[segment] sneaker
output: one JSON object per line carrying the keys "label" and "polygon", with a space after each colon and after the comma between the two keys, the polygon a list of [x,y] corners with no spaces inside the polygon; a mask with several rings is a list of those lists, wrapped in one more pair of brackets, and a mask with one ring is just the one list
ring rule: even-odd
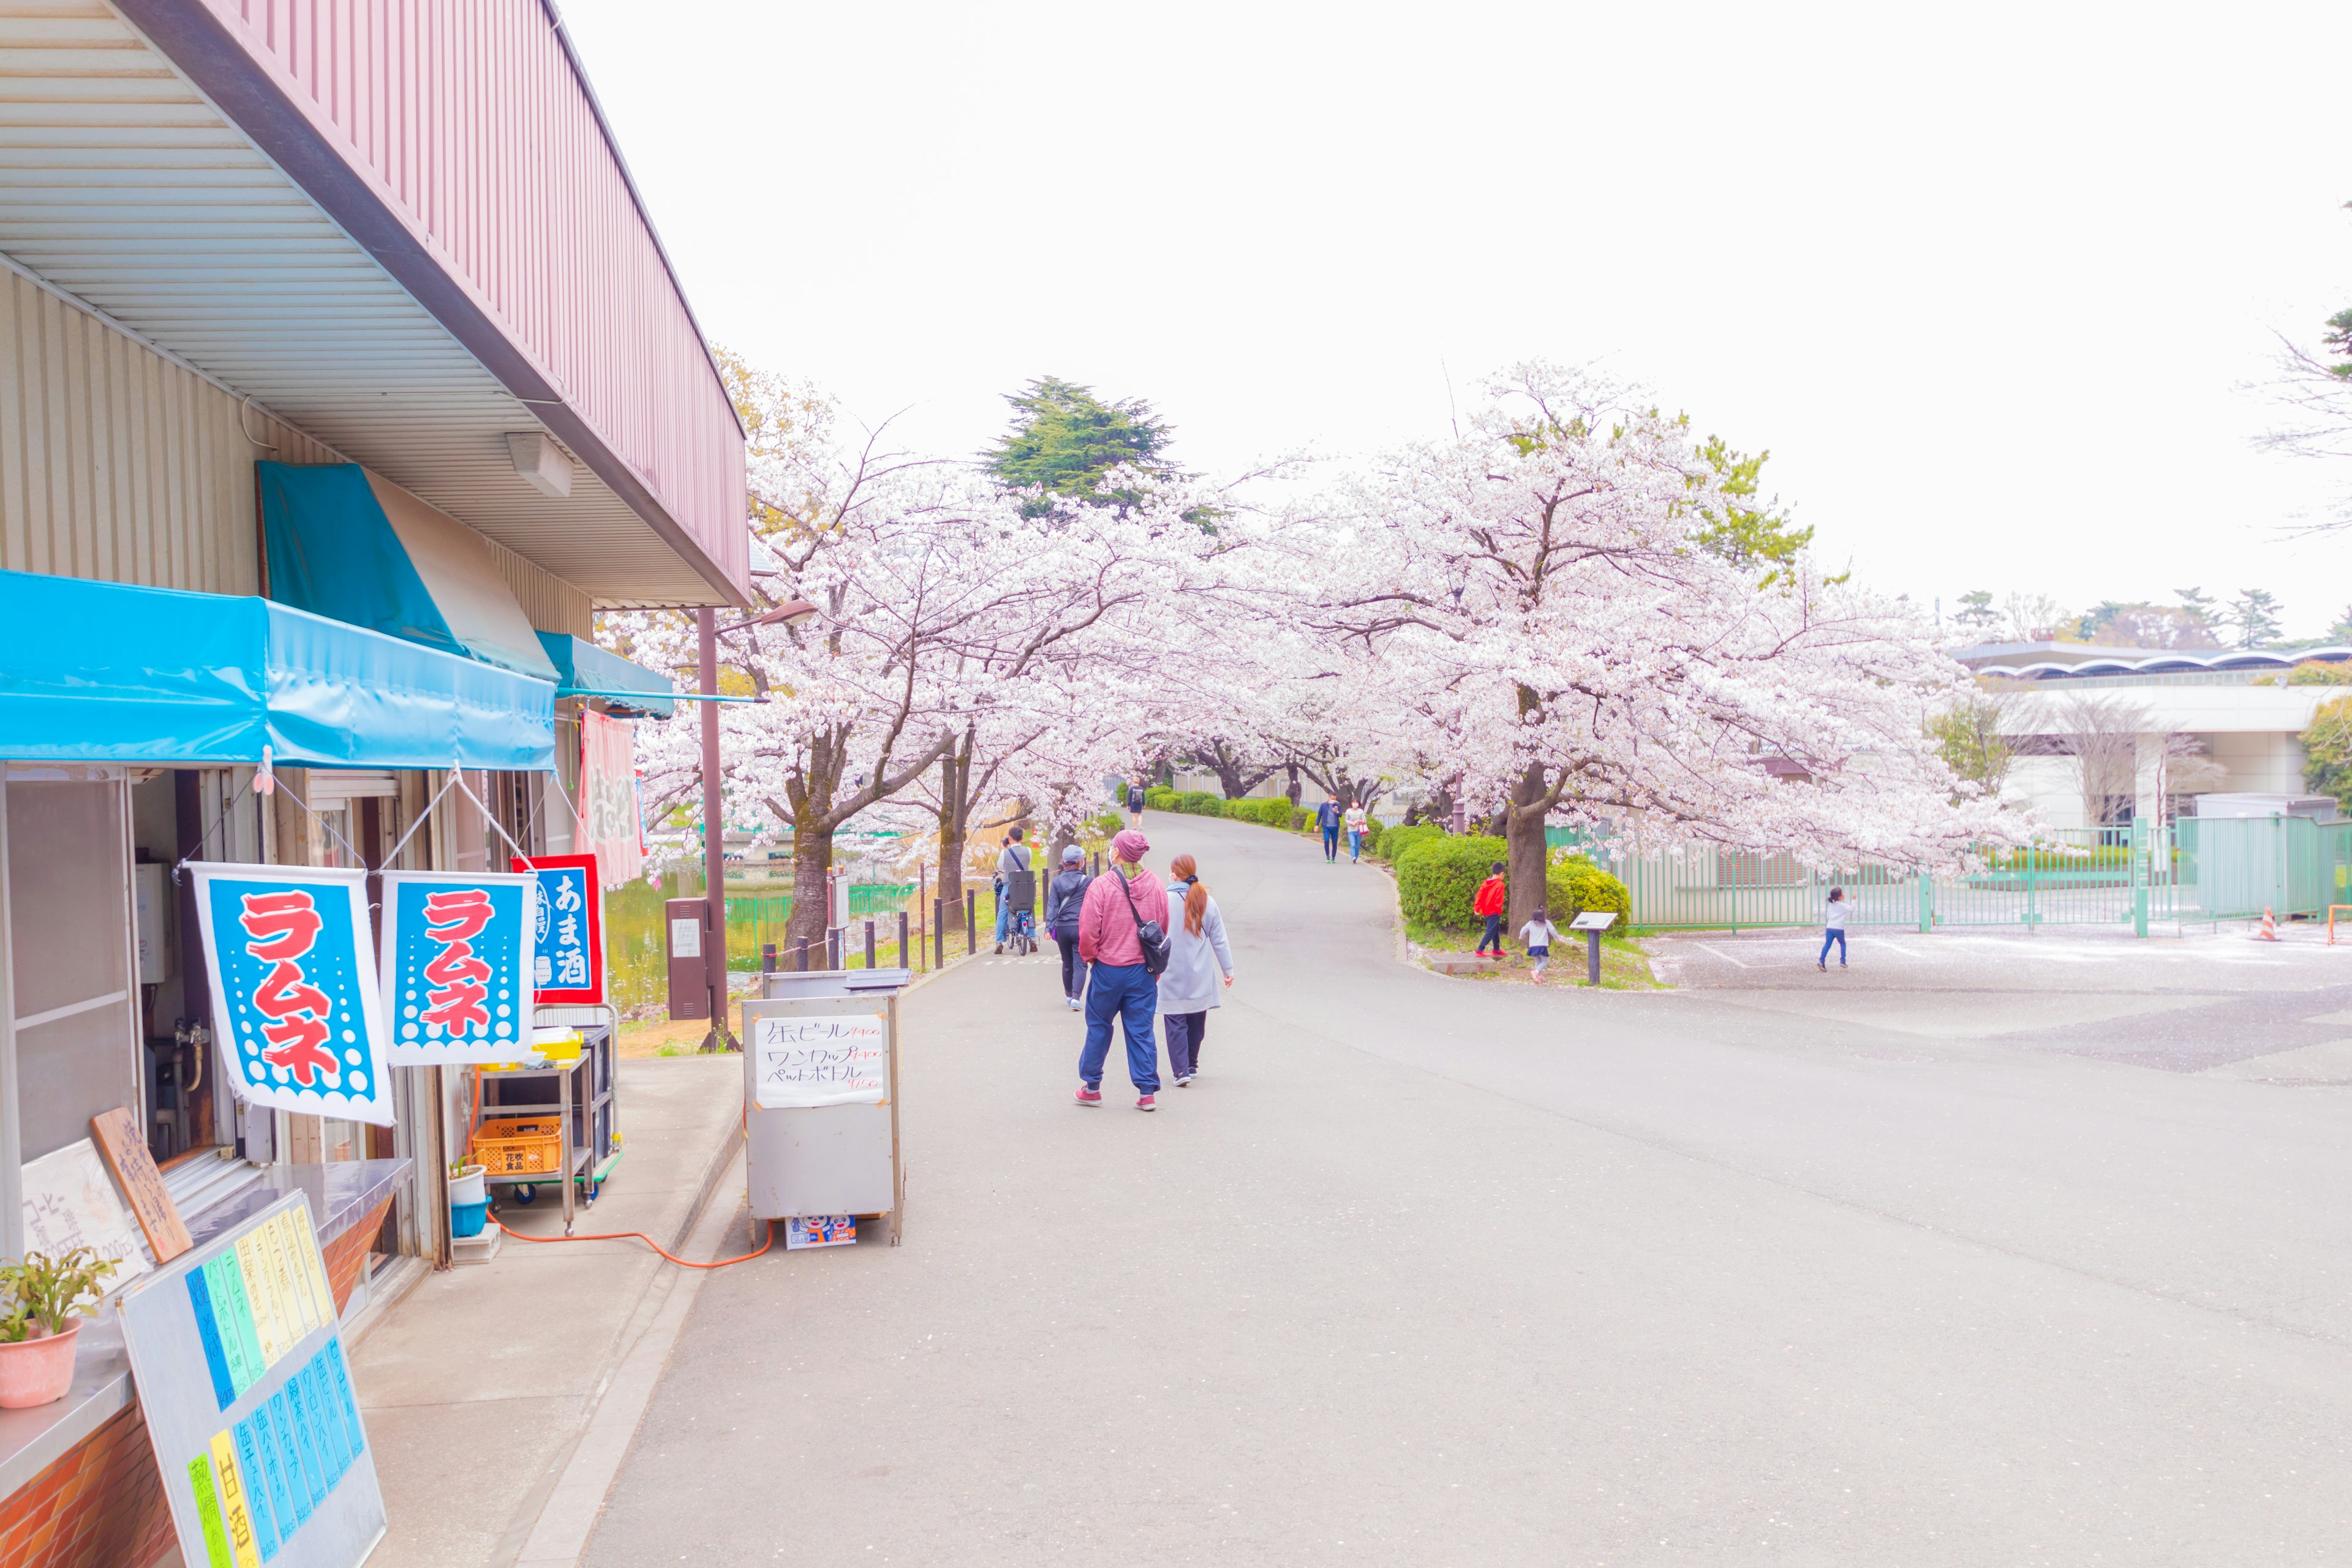
{"label": "sneaker", "polygon": [[1825,962],[1817,962],[1817,969],[1823,973],[1826,973],[1826,966]]}
{"label": "sneaker", "polygon": [[1176,1077],[1174,1080],[1175,1088],[1187,1088],[1192,1079],[1193,1075],[1186,1074]]}
{"label": "sneaker", "polygon": [[994,945],[993,951],[995,954],[1001,955],[1004,951],[1004,946],[1001,942]]}
{"label": "sneaker", "polygon": [[1082,1007],[1079,999],[1076,997],[1066,998],[1070,1011],[1078,1011]]}
{"label": "sneaker", "polygon": [[1100,1106],[1104,1100],[1098,1089],[1091,1088],[1082,1084],[1076,1092],[1075,1102],[1081,1106]]}
{"label": "sneaker", "polygon": [[1136,1109],[1141,1111],[1152,1111],[1156,1110],[1156,1100],[1153,1094],[1146,1093],[1139,1096],[1136,1103]]}

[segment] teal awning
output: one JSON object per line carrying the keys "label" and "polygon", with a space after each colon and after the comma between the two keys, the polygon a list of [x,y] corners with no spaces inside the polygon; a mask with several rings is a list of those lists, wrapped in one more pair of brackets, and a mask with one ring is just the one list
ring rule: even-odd
{"label": "teal awning", "polygon": [[593,696],[613,705],[666,720],[675,714],[674,684],[668,678],[583,639],[541,631],[537,637],[558,674],[556,697]]}
{"label": "teal awning", "polygon": [[186,593],[0,570],[0,625],[8,628],[0,663],[0,757],[17,760],[173,764],[258,764],[266,744],[277,763],[398,769],[460,767],[544,772],[553,768],[552,684],[259,598]]}
{"label": "teal awning", "polygon": [[268,597],[303,610],[548,681],[557,678],[533,630],[502,576],[489,541],[411,495],[351,464],[290,465],[265,461],[256,464],[268,569]]}

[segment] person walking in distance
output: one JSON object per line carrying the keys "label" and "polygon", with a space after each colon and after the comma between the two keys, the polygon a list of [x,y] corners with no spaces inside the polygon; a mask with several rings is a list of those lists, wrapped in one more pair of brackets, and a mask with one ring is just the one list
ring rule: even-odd
{"label": "person walking in distance", "polygon": [[1025,830],[1016,826],[1011,829],[1003,845],[995,870],[996,910],[993,951],[1001,955],[1008,935],[1020,880],[1031,868],[1030,852],[1024,841]]}
{"label": "person walking in distance", "polygon": [[1507,896],[1505,862],[1491,862],[1491,874],[1478,888],[1474,897],[1473,913],[1485,919],[1485,929],[1475,956],[1486,956],[1491,946],[1493,958],[1500,959],[1504,954],[1504,926]]}
{"label": "person walking in distance", "polygon": [[1079,1064],[1081,1082],[1075,1098],[1081,1107],[1101,1104],[1100,1086],[1115,1023],[1124,1028],[1129,1078],[1138,1092],[1137,1110],[1156,1110],[1158,1047],[1153,1029],[1160,969],[1164,966],[1168,947],[1164,919],[1169,910],[1164,887],[1140,862],[1150,847],[1144,834],[1130,827],[1111,840],[1111,874],[1096,878],[1086,891],[1079,913],[1079,956],[1090,965],[1086,1000],[1087,1036]]}
{"label": "person walking in distance", "polygon": [[1848,909],[1842,888],[1833,888],[1829,891],[1825,915],[1825,939],[1817,962],[1817,968],[1825,973],[1827,957],[1832,945],[1835,945],[1839,953],[1841,969],[1847,966],[1846,933],[1845,930]]}
{"label": "person walking in distance", "polygon": [[1171,860],[1166,927],[1171,936],[1170,964],[1159,982],[1157,1006],[1164,1028],[1170,1069],[1176,1088],[1186,1088],[1197,1074],[1207,1011],[1219,1006],[1217,974],[1222,972],[1223,986],[1231,987],[1234,978],[1234,963],[1220,910],[1198,877],[1196,862],[1192,855],[1179,855]]}
{"label": "person walking in distance", "polygon": [[1086,889],[1092,879],[1084,869],[1085,852],[1074,843],[1062,850],[1060,868],[1047,889],[1045,926],[1056,943],[1061,954],[1063,987],[1068,1007],[1072,1012],[1081,1009],[1087,970],[1079,956],[1079,915]]}
{"label": "person walking in distance", "polygon": [[1139,829],[1142,824],[1146,803],[1146,787],[1141,776],[1129,780],[1126,794],[1126,806],[1130,817],[1130,826]]}
{"label": "person walking in distance", "polygon": [[1321,835],[1328,863],[1336,863],[1339,835],[1343,820],[1343,814],[1335,798],[1328,793],[1325,799],[1318,808],[1316,816],[1317,826]]}
{"label": "person walking in distance", "polygon": [[1559,939],[1559,932],[1549,919],[1547,907],[1539,905],[1533,910],[1531,920],[1524,925],[1519,934],[1526,945],[1532,970],[1533,983],[1541,984],[1548,963],[1551,945]]}
{"label": "person walking in distance", "polygon": [[1350,804],[1343,816],[1351,864],[1360,863],[1361,842],[1369,824],[1369,815],[1360,804]]}

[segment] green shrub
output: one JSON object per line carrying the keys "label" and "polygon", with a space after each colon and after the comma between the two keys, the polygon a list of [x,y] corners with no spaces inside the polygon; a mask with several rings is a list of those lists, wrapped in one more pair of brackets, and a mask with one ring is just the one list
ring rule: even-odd
{"label": "green shrub", "polygon": [[1236,815],[1271,827],[1286,830],[1292,826],[1293,809],[1286,797],[1276,796],[1233,803]]}
{"label": "green shrub", "polygon": [[1164,786],[1153,786],[1146,790],[1146,808],[1154,811],[1170,811],[1177,809],[1178,794],[1173,789]]}
{"label": "green shrub", "polygon": [[1172,809],[1185,814],[1215,816],[1223,815],[1223,798],[1213,792],[1189,791],[1177,795],[1173,801]]}
{"label": "green shrub", "polygon": [[1480,923],[1470,909],[1477,888],[1490,873],[1490,866],[1507,858],[1505,839],[1485,836],[1440,837],[1414,843],[1394,860],[1401,904],[1409,922],[1444,929],[1472,930]]}
{"label": "green shrub", "polygon": [[1126,826],[1126,817],[1120,812],[1111,811],[1100,814],[1090,819],[1089,826],[1102,835],[1114,835]]}
{"label": "green shrub", "polygon": [[1393,864],[1414,845],[1444,837],[1444,826],[1433,823],[1408,825],[1401,824],[1388,828],[1381,835],[1378,852]]}
{"label": "green shrub", "polygon": [[1607,910],[1619,916],[1611,932],[1622,932],[1630,921],[1631,907],[1630,892],[1622,882],[1580,854],[1556,854],[1546,868],[1546,901],[1549,919],[1564,931],[1576,914],[1591,910]]}

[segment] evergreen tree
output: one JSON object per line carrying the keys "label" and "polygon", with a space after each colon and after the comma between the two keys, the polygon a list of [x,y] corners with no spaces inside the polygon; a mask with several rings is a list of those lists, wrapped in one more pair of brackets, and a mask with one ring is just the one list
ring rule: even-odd
{"label": "evergreen tree", "polygon": [[2250,587],[2230,601],[2228,621],[2237,629],[2238,646],[2244,648],[2252,648],[2277,638],[2281,628],[2276,596],[2266,590]]}
{"label": "evergreen tree", "polygon": [[1993,606],[1993,596],[1990,591],[1979,590],[1962,594],[1958,598],[1958,608],[1954,615],[1955,624],[1979,631],[1986,630],[1997,625],[2000,616]]}
{"label": "evergreen tree", "polygon": [[1105,403],[1091,389],[1048,374],[1005,398],[1015,411],[1012,425],[994,447],[982,456],[986,468],[1006,489],[1028,495],[1021,510],[1030,518],[1052,514],[1066,502],[1125,510],[1137,504],[1140,496],[1132,489],[1103,489],[1104,478],[1124,465],[1153,476],[1178,477],[1176,468],[1164,453],[1174,433],[1143,399]]}

